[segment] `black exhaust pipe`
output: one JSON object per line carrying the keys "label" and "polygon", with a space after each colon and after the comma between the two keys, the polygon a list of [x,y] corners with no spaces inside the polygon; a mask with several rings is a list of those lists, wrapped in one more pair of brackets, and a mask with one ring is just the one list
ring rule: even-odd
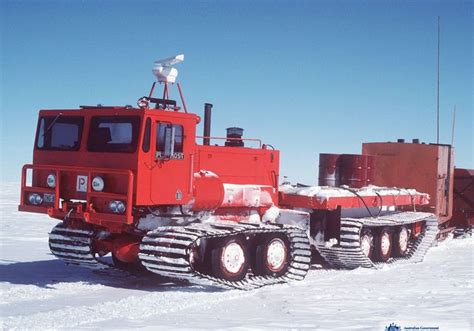
{"label": "black exhaust pipe", "polygon": [[209,103],[205,103],[204,112],[204,130],[203,137],[204,135],[203,141],[203,145],[210,145],[210,141],[211,131],[211,113],[213,105]]}

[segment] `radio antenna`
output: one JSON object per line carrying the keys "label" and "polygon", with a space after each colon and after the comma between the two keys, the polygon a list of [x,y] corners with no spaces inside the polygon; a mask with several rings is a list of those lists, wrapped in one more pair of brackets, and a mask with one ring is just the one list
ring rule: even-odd
{"label": "radio antenna", "polygon": [[439,94],[440,87],[439,89],[440,81],[440,16],[438,16],[438,35],[437,56],[437,134],[436,138],[437,140],[437,144],[439,144],[439,140],[440,122],[439,98],[440,92]]}

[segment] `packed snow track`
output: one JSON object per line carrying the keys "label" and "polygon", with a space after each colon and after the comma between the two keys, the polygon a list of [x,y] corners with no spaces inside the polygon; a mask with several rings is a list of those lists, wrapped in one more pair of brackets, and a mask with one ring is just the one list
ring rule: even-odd
{"label": "packed snow track", "polygon": [[441,330],[472,330],[474,326],[472,312],[474,303],[473,238],[446,241],[430,249],[422,263],[384,266],[380,269],[324,270],[313,267],[304,281],[274,285],[251,291],[225,290],[195,285],[170,283],[155,276],[139,277],[116,271],[100,271],[66,265],[50,253],[48,245],[48,233],[58,222],[42,215],[17,213],[19,184],[3,184],[0,199],[1,230],[0,299],[0,329],[48,329],[77,328],[100,329],[104,328],[149,329],[231,328],[238,329],[307,329],[382,330],[392,322],[400,326],[437,327]]}

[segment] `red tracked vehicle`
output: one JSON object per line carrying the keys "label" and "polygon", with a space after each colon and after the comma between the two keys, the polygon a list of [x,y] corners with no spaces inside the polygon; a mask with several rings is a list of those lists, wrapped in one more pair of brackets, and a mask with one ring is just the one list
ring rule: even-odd
{"label": "red tracked vehicle", "polygon": [[187,111],[180,86],[176,83],[182,102],[182,109],[169,96],[169,89],[175,82],[177,72],[173,65],[183,60],[183,55],[156,62],[154,72],[164,90],[161,98],[153,97],[155,82],[148,96],[139,99],[138,107],[83,106],[72,110],[40,110],[32,164],[23,166],[20,211],[45,213],[62,221],[50,232],[49,245],[52,253],[67,263],[97,269],[112,267],[103,257],[111,253],[115,267],[130,270],[144,267],[151,272],[174,279],[182,279],[201,284],[250,290],[265,285],[303,279],[309,270],[313,257],[321,257],[332,266],[339,268],[376,267],[381,264],[421,260],[435,238],[438,222],[433,210],[415,211],[420,207],[429,205],[429,196],[414,189],[368,186],[377,173],[375,168],[353,162],[358,156],[345,156],[346,165],[341,168],[343,175],[328,186],[279,185],[279,152],[255,139],[242,138],[243,129],[230,127],[225,138],[210,136],[211,104],[205,106],[204,135],[200,137],[195,134],[200,117]]}

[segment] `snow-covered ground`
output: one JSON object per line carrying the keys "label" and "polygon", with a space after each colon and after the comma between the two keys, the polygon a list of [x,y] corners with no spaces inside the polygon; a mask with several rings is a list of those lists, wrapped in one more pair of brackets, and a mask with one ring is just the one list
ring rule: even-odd
{"label": "snow-covered ground", "polygon": [[378,271],[363,269],[350,271],[312,270],[304,281],[264,288],[249,292],[225,291],[186,285],[166,284],[153,277],[137,278],[121,274],[99,273],[65,265],[50,254],[47,242],[47,233],[57,222],[43,215],[17,212],[18,184],[2,184],[0,200],[1,231],[0,236],[0,328],[5,329],[100,329],[104,328],[125,329],[143,328],[148,329],[274,329],[307,329],[382,330],[392,322],[404,327],[438,327],[442,330],[474,330],[474,303],[473,238],[446,241],[431,249],[423,263],[388,267]]}

